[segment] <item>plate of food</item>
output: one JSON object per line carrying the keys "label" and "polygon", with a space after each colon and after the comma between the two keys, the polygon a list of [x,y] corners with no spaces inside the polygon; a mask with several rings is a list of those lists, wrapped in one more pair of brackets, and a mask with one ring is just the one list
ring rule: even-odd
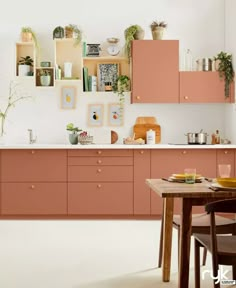
{"label": "plate of food", "polygon": [[236,178],[216,178],[216,182],[220,185],[222,186],[220,187],[235,188],[236,188]]}

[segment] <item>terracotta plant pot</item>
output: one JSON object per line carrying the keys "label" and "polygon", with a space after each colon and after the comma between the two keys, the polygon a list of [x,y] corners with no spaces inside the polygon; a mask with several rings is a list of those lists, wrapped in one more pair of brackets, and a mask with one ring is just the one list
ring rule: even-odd
{"label": "terracotta plant pot", "polygon": [[32,33],[30,32],[21,32],[21,38],[22,42],[32,42]]}

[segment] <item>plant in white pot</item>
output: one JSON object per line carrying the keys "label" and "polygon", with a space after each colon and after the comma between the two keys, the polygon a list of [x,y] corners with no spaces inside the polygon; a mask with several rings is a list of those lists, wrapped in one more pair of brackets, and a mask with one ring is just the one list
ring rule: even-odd
{"label": "plant in white pot", "polygon": [[47,69],[41,69],[39,70],[40,82],[41,86],[50,86],[51,82],[51,71]]}
{"label": "plant in white pot", "polygon": [[27,57],[21,57],[19,61],[18,62],[18,76],[32,76],[33,74],[32,68],[33,66],[33,59],[29,56],[25,56]]}

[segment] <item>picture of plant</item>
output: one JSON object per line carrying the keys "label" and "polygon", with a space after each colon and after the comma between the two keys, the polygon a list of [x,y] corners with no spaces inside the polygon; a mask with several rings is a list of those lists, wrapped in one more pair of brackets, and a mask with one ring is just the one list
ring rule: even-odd
{"label": "picture of plant", "polygon": [[63,86],[61,92],[61,105],[62,109],[74,109],[76,106],[76,88],[72,86]]}
{"label": "picture of plant", "polygon": [[122,126],[123,124],[124,113],[120,103],[112,103],[108,104],[108,124],[111,126]]}
{"label": "picture of plant", "polygon": [[88,125],[91,126],[102,126],[103,124],[103,104],[91,104],[89,105],[88,106]]}
{"label": "picture of plant", "polygon": [[111,86],[115,83],[119,75],[119,63],[99,63],[97,66],[97,73],[98,87],[98,91],[105,91],[105,82],[109,82]]}

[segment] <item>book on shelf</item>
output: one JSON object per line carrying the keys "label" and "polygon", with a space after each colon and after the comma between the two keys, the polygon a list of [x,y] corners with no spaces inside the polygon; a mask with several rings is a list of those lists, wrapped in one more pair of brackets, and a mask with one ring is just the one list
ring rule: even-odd
{"label": "book on shelf", "polygon": [[96,92],[97,90],[97,77],[93,75],[89,75],[88,78],[88,85],[89,91]]}
{"label": "book on shelf", "polygon": [[88,84],[88,68],[87,67],[83,67],[83,90],[85,91],[89,91]]}

